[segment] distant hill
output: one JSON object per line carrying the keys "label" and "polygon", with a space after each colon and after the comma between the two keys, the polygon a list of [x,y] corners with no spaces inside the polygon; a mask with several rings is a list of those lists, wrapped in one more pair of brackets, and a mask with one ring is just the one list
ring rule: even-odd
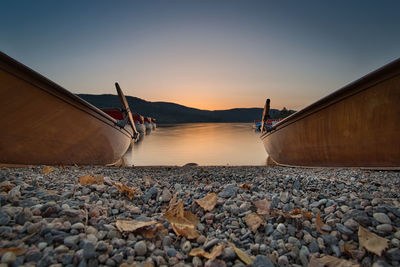
{"label": "distant hill", "polygon": [[[128,103],[133,111],[145,116],[156,118],[158,123],[177,123],[200,122],[251,122],[261,119],[263,110],[262,108],[238,108],[226,110],[219,110],[213,111],[196,109],[173,103],[167,102],[151,102],[135,97],[127,96]],[[79,97],[99,108],[116,107],[120,107],[120,102],[117,95],[106,94],[100,95],[82,94],[78,94]],[[273,108],[269,114],[273,117],[279,117],[281,112]],[[295,111],[288,111],[293,113]]]}

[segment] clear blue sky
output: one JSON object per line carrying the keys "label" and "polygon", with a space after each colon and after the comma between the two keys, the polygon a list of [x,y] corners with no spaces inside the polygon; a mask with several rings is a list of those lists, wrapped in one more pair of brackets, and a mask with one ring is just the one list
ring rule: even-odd
{"label": "clear blue sky", "polygon": [[2,0],[0,6],[0,50],[75,93],[115,93],[114,82],[118,81],[126,94],[152,101],[169,101],[197,108],[212,109],[221,109],[237,107],[262,107],[266,97],[271,98],[273,108],[300,109],[339,88],[400,56],[400,1],[381,0],[341,1],[216,1],[39,1]]}

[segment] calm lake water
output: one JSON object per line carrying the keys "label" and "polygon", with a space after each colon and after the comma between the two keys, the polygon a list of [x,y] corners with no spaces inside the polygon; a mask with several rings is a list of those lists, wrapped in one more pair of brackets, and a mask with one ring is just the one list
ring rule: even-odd
{"label": "calm lake water", "polygon": [[196,163],[203,166],[218,165],[265,165],[267,156],[266,152],[260,139],[260,133],[253,130],[251,123],[192,123],[188,124],[180,124],[160,126],[154,131],[147,135],[140,141],[133,145],[124,158],[128,165],[142,166],[157,165],[174,165],[181,166],[187,163]]}

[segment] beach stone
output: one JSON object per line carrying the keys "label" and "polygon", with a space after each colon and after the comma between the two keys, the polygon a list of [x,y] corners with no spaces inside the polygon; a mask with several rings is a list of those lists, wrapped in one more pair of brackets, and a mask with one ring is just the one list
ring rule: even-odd
{"label": "beach stone", "polygon": [[168,188],[165,187],[162,192],[161,199],[162,202],[169,202],[171,200],[172,196],[172,195]]}
{"label": "beach stone", "polygon": [[213,247],[219,243],[220,241],[220,240],[216,238],[214,239],[213,239],[208,242],[204,245],[204,249],[207,250]]}
{"label": "beach stone", "polygon": [[285,191],[287,192],[282,192],[281,191],[280,196],[279,198],[281,202],[286,203],[288,202],[289,198],[289,192]]}
{"label": "beach stone", "polygon": [[11,219],[10,217],[5,211],[1,210],[0,211],[0,226],[3,226],[8,225]]}
{"label": "beach stone", "polygon": [[11,202],[18,201],[21,196],[21,191],[20,193],[21,186],[19,185],[13,188],[8,192],[8,196],[7,198],[9,202]]}
{"label": "beach stone", "polygon": [[286,234],[287,229],[286,228],[285,224],[281,223],[279,225],[278,223],[277,230],[278,232],[282,234]]}
{"label": "beach stone", "polygon": [[67,254],[63,254],[61,257],[61,260],[62,264],[67,265],[72,263],[74,256],[74,254],[70,254],[71,253]]}
{"label": "beach stone", "polygon": [[14,262],[15,261],[17,257],[16,256],[13,252],[7,252],[5,253],[4,253],[1,259],[1,262],[6,264],[10,264]]}
{"label": "beach stone", "polygon": [[386,214],[382,213],[374,213],[373,216],[375,220],[382,224],[391,224],[391,220],[390,219]]}
{"label": "beach stone", "polygon": [[187,254],[188,253],[189,253],[192,248],[191,242],[189,241],[185,241],[182,246],[181,248],[183,253]]}
{"label": "beach stone", "polygon": [[196,267],[202,267],[203,265],[202,261],[199,257],[195,256],[197,257],[193,257],[192,262],[193,266]]}
{"label": "beach stone", "polygon": [[213,260],[207,260],[205,264],[204,263],[204,267],[226,267],[226,263],[224,261],[217,259]]}
{"label": "beach stone", "polygon": [[238,191],[238,187],[234,185],[227,185],[219,195],[220,197],[225,198],[236,197]]}
{"label": "beach stone", "polygon": [[345,226],[339,223],[338,224],[337,222],[336,227],[340,233],[344,234],[349,235],[349,236],[354,234],[354,232]]}
{"label": "beach stone", "polygon": [[80,236],[78,235],[73,235],[71,236],[66,236],[64,239],[64,245],[71,248],[72,247],[78,244],[79,240],[80,240]]}
{"label": "beach stone", "polygon": [[42,257],[42,253],[39,251],[35,250],[33,251],[28,251],[25,255],[25,261],[28,262],[38,262]]}
{"label": "beach stone", "polygon": [[308,266],[308,258],[310,253],[307,247],[306,246],[302,246],[299,252],[299,258],[303,266]]}
{"label": "beach stone", "polygon": [[352,218],[348,219],[348,220],[344,222],[344,226],[345,226],[353,231],[356,231],[358,228],[358,223],[354,220]]}
{"label": "beach stone", "polygon": [[234,261],[232,260],[236,259],[236,254],[233,248],[231,247],[226,247],[223,249],[222,258],[228,261]]}
{"label": "beach stone", "polygon": [[278,265],[281,266],[287,266],[289,265],[289,261],[286,255],[283,255],[279,257],[278,260]]}
{"label": "beach stone", "polygon": [[254,260],[253,266],[256,267],[274,267],[274,265],[266,256],[262,255],[257,255]]}
{"label": "beach stone", "polygon": [[391,224],[379,224],[381,225],[377,225],[376,228],[379,231],[383,232],[388,233],[392,232],[393,228]]}
{"label": "beach stone", "polygon": [[147,246],[145,241],[140,241],[136,243],[134,247],[135,253],[136,255],[141,256],[145,255],[147,252]]}
{"label": "beach stone", "polygon": [[148,203],[150,199],[155,199],[157,196],[158,192],[158,188],[155,186],[152,187],[146,191],[145,196],[144,194],[143,199],[144,203]]}
{"label": "beach stone", "polygon": [[385,254],[390,260],[395,261],[400,261],[400,249],[398,248],[392,248],[387,251],[386,252]]}
{"label": "beach stone", "polygon": [[93,243],[89,242],[84,242],[83,249],[83,256],[85,259],[89,259],[97,257],[96,256],[95,247]]}

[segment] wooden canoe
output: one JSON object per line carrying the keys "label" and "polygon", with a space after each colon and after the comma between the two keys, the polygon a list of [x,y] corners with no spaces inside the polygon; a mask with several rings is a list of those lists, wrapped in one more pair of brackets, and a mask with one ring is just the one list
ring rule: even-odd
{"label": "wooden canoe", "polygon": [[360,167],[380,169],[400,169],[400,58],[393,62],[336,91],[324,98],[290,116],[276,124],[269,130],[262,133],[261,137],[268,155],[272,160],[281,165],[317,167],[321,166],[332,167]]}
{"label": "wooden canoe", "polygon": [[100,165],[111,164],[119,160],[127,150],[132,141],[133,131],[129,125],[122,127],[117,126],[117,121],[105,113],[48,79],[6,55],[0,51],[0,163],[11,164],[49,164],[53,165],[60,164],[64,165],[77,164],[96,164]]}

